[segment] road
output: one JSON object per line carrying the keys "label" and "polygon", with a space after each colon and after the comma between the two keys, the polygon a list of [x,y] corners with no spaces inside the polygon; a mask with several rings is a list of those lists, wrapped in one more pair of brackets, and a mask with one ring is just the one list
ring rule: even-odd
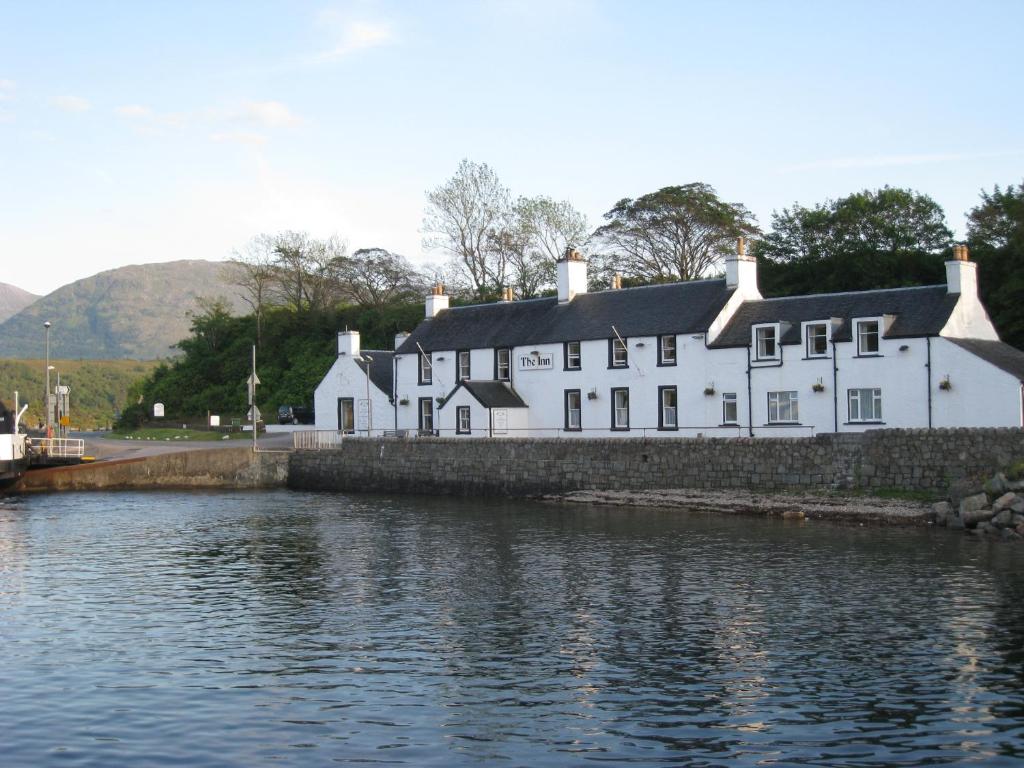
{"label": "road", "polygon": [[[78,432],[69,436],[84,439],[86,455],[93,456],[98,460],[120,459],[151,456],[183,451],[246,447],[251,445],[251,440],[182,441],[166,440],[127,440],[110,438],[106,432]],[[292,433],[262,434],[258,439],[258,447],[264,449],[282,450],[292,448]]]}

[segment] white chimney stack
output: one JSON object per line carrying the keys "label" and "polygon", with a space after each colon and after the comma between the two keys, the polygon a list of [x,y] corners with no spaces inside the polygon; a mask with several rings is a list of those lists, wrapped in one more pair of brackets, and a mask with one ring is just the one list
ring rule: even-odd
{"label": "white chimney stack", "polygon": [[752,257],[747,255],[745,239],[741,236],[737,241],[736,253],[728,256],[725,261],[726,271],[726,282],[727,288],[736,289],[744,298],[761,298],[757,283],[757,275],[756,260]]}
{"label": "white chimney stack", "polygon": [[585,259],[579,251],[569,247],[561,259],[556,262],[557,274],[558,300],[560,304],[570,302],[576,295],[587,293],[587,264]]}
{"label": "white chimney stack", "polygon": [[357,331],[351,331],[347,329],[338,333],[338,356],[346,356],[356,357],[360,356],[360,333]]}
{"label": "white chimney stack", "polygon": [[403,331],[396,334],[394,340],[394,350],[398,350],[400,347],[411,334]]}
{"label": "white chimney stack", "polygon": [[958,294],[977,295],[978,282],[977,277],[977,264],[969,260],[968,246],[964,245],[953,245],[953,259],[945,262],[948,294]]}
{"label": "white chimney stack", "polygon": [[438,283],[433,287],[431,294],[426,297],[425,306],[425,317],[429,319],[437,316],[440,312],[449,308],[449,296],[444,294],[444,284]]}

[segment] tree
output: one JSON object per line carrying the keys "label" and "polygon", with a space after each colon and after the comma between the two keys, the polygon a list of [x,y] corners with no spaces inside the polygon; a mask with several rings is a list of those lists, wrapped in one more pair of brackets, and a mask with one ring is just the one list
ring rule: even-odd
{"label": "tree", "polygon": [[981,203],[967,214],[968,243],[973,257],[979,264],[979,281],[982,298],[989,310],[991,318],[1005,341],[1019,348],[1024,346],[1024,182],[1019,186],[1010,185],[1003,191],[997,184],[992,193],[981,192]]}
{"label": "tree", "polygon": [[349,257],[345,258],[341,266],[343,276],[342,285],[342,294],[345,299],[361,307],[380,307],[388,304],[415,299],[426,290],[426,277],[414,268],[404,257],[381,248],[359,249]]}
{"label": "tree", "polygon": [[754,216],[741,204],[723,202],[711,186],[700,182],[681,186],[669,186],[635,199],[623,198],[603,217],[609,222],[597,229],[593,236],[606,268],[615,268],[643,281],[688,280],[703,277],[724,256],[734,250],[736,237],[758,233]]}
{"label": "tree", "polygon": [[253,238],[241,252],[235,251],[229,261],[237,267],[231,273],[231,278],[244,292],[241,297],[252,308],[256,323],[257,343],[260,344],[264,310],[271,302],[273,289],[276,283],[277,275],[275,265],[275,245],[274,238],[264,233]]}
{"label": "tree", "polygon": [[505,250],[509,283],[520,297],[535,297],[541,288],[552,285],[555,280],[555,264],[569,246],[581,246],[588,238],[589,227],[585,216],[574,209],[568,201],[557,201],[545,196],[521,197],[516,201],[507,225],[495,237],[495,248]]}
{"label": "tree", "polygon": [[510,212],[510,199],[508,190],[502,185],[493,170],[485,163],[477,163],[464,159],[451,179],[427,194],[428,205],[424,222],[424,245],[428,248],[440,248],[457,261],[467,276],[477,297],[484,298],[498,291],[505,283],[505,254],[494,247],[494,235],[507,220]]}
{"label": "tree", "polygon": [[755,243],[754,251],[760,262],[759,276],[762,290],[767,296],[862,290],[939,282],[943,279],[943,259],[952,240],[952,233],[946,225],[943,209],[930,197],[910,190],[886,187],[880,190],[859,192],[809,208],[796,205],[772,214],[772,231]]}

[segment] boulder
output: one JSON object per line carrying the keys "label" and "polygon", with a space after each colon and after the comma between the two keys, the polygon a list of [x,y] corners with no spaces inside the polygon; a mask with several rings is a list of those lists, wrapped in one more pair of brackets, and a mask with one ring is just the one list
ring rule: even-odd
{"label": "boulder", "polygon": [[941,525],[946,525],[948,518],[953,515],[953,507],[951,503],[947,501],[941,501],[932,505],[931,511],[936,524]]}
{"label": "boulder", "polygon": [[959,511],[959,517],[965,525],[969,527],[980,522],[990,520],[995,514],[991,508],[987,508],[988,499],[985,493],[980,493],[965,498],[960,502]]}
{"label": "boulder", "polygon": [[1024,514],[1024,498],[1019,497],[1010,505],[1010,509],[1014,512],[1020,514]]}
{"label": "boulder", "polygon": [[976,483],[964,479],[960,479],[953,482],[950,486],[949,494],[952,503],[955,509],[963,499],[979,492]]}
{"label": "boulder", "polygon": [[1003,494],[1008,490],[1007,479],[1004,473],[1000,472],[984,483],[983,489],[986,493],[993,497],[999,496]]}
{"label": "boulder", "polygon": [[805,513],[800,510],[787,510],[783,512],[782,517],[785,520],[805,520]]}
{"label": "boulder", "polygon": [[1019,480],[1013,480],[1007,482],[1007,490],[1018,491],[1024,490],[1024,479]]}
{"label": "boulder", "polygon": [[964,521],[958,516],[954,515],[948,519],[947,523],[947,527],[954,530],[963,530],[965,527]]}
{"label": "boulder", "polygon": [[1013,503],[1015,503],[1019,498],[1016,493],[1011,492],[1007,492],[996,499],[992,504],[992,508],[995,513],[999,513],[1006,509],[1010,509]]}
{"label": "boulder", "polygon": [[1012,517],[1011,524],[1015,527],[1023,523],[1024,523],[1024,515],[1020,514],[1014,512]]}
{"label": "boulder", "polygon": [[1000,534],[1003,539],[1010,540],[1018,540],[1022,538],[1020,534],[1011,529],[1007,528],[1000,529]]}
{"label": "boulder", "polygon": [[1011,527],[1012,523],[1013,513],[1008,509],[1004,509],[996,514],[991,520],[991,524],[1003,528]]}
{"label": "boulder", "polygon": [[981,534],[998,534],[1000,529],[988,522],[979,522],[974,530]]}
{"label": "boulder", "polygon": [[1021,535],[1024,536],[1024,522],[1018,524],[1015,528],[1016,532]]}

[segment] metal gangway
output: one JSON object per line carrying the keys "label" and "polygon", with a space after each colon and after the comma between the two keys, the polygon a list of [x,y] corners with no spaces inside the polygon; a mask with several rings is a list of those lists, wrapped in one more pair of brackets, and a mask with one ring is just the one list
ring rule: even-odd
{"label": "metal gangway", "polygon": [[30,457],[30,464],[36,466],[46,466],[79,463],[85,454],[85,440],[76,438],[41,437],[33,437],[28,440],[28,449]]}

